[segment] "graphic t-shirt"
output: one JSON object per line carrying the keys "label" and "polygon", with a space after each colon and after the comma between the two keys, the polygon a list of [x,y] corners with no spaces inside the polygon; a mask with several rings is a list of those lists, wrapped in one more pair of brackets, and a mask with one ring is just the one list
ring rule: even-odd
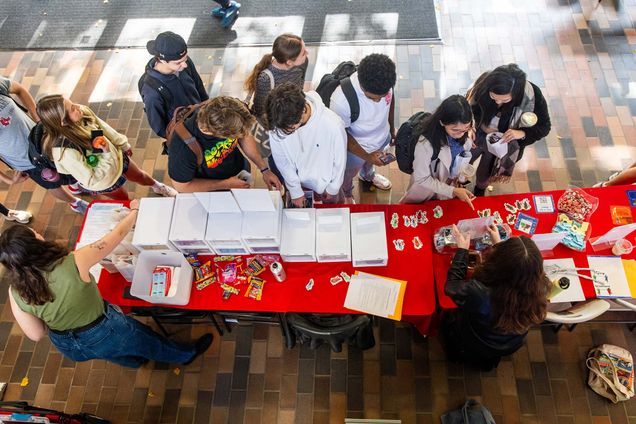
{"label": "graphic t-shirt", "polygon": [[12,168],[19,171],[26,171],[34,168],[29,159],[28,154],[28,136],[31,129],[35,124],[16,104],[10,97],[10,80],[0,76],[0,158]]}
{"label": "graphic t-shirt", "polygon": [[169,158],[168,165],[169,176],[175,181],[186,184],[196,178],[211,179],[226,179],[237,175],[244,167],[245,159],[238,147],[238,139],[232,138],[219,138],[203,134],[195,123],[198,111],[186,120],[185,125],[188,130],[199,142],[203,151],[204,163],[197,164],[196,155],[179,137],[176,133],[172,136],[176,138],[170,143],[168,151]]}

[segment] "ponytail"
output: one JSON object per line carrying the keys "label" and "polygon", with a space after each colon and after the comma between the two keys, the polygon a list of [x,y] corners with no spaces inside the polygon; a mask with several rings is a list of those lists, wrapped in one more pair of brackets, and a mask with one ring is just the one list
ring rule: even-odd
{"label": "ponytail", "polygon": [[244,89],[249,93],[255,92],[256,90],[257,81],[259,74],[267,68],[272,61],[273,56],[272,53],[269,53],[264,55],[261,59],[255,66],[250,74],[244,84]]}

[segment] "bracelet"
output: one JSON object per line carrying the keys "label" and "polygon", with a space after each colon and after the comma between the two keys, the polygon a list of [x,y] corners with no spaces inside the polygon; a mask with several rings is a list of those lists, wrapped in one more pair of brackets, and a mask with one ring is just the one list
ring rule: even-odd
{"label": "bracelet", "polygon": [[270,168],[268,167],[266,167],[262,169],[259,171],[262,173],[264,173],[270,170]]}

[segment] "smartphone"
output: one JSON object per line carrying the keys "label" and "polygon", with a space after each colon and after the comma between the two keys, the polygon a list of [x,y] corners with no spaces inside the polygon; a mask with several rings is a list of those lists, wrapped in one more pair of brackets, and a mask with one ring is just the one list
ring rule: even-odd
{"label": "smartphone", "polygon": [[96,130],[91,130],[91,141],[93,153],[103,153],[103,149],[99,147],[96,147],[94,142],[96,138],[101,137],[103,137],[103,130],[98,129]]}
{"label": "smartphone", "polygon": [[396,160],[396,156],[393,153],[387,152],[378,158],[386,165],[387,165]]}

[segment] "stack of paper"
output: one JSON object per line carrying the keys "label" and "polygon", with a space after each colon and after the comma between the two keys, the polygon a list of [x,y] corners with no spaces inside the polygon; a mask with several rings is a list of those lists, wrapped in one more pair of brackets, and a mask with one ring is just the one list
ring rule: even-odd
{"label": "stack of paper", "polygon": [[589,256],[587,257],[592,276],[604,275],[604,279],[595,278],[594,285],[597,297],[619,298],[620,297],[632,297],[623,263],[620,257],[610,256]]}
{"label": "stack of paper", "polygon": [[[585,296],[582,288],[580,279],[576,274],[576,266],[572,258],[567,258],[561,259],[544,260],[544,268],[549,279],[553,282],[563,277],[569,278],[570,286],[548,300],[552,303],[585,301]],[[558,272],[553,272],[553,269],[563,270]]]}
{"label": "stack of paper", "polygon": [[401,319],[404,294],[407,281],[392,279],[362,272],[356,272],[351,278],[344,304],[346,308],[378,316],[397,320]]}

